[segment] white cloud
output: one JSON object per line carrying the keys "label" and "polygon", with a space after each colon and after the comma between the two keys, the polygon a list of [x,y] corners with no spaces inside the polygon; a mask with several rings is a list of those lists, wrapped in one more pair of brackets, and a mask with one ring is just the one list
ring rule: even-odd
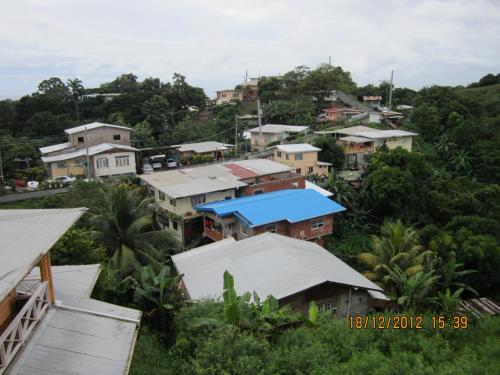
{"label": "white cloud", "polygon": [[156,76],[168,81],[174,72],[180,72],[187,76],[189,82],[204,87],[210,96],[216,88],[233,86],[241,81],[246,68],[251,76],[283,73],[303,63],[313,67],[333,56],[333,63],[351,71],[355,80],[362,84],[388,79],[391,68],[395,70],[396,84],[416,88],[433,83],[444,84],[462,84],[478,79],[487,72],[500,72],[500,2],[487,0],[437,1],[413,1],[409,0],[376,2],[368,0],[340,1],[268,1],[185,0],[181,2],[155,0],[143,1],[102,1],[24,0],[3,4],[0,16],[0,96],[17,96],[33,91],[40,80],[53,76],[67,78],[79,76],[89,88],[122,73],[133,72],[141,77]]}

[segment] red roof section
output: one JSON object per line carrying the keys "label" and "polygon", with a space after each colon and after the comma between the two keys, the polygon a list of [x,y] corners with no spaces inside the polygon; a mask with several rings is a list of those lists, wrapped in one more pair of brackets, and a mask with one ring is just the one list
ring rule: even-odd
{"label": "red roof section", "polygon": [[224,167],[230,170],[231,173],[235,176],[242,179],[256,177],[258,176],[258,174],[252,171],[233,163],[226,163],[228,164],[223,164]]}

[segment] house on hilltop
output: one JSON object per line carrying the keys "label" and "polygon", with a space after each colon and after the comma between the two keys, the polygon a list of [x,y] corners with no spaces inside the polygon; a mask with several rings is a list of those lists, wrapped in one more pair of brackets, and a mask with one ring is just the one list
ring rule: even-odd
{"label": "house on hilltop", "polygon": [[[86,176],[88,170],[90,177],[108,177],[126,175],[134,175],[136,171],[135,153],[137,149],[130,146],[130,136],[133,129],[116,125],[95,122],[90,124],[79,126],[64,130],[68,137],[68,142],[40,148],[43,162],[50,178],[55,178],[59,176]],[[87,167],[87,155],[89,160],[89,164]]]}

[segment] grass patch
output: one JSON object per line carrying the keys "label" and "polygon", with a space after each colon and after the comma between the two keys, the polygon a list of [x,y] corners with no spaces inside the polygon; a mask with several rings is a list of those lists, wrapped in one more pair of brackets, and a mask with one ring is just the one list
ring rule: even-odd
{"label": "grass patch", "polygon": [[133,356],[129,375],[145,375],[163,373],[168,373],[172,372],[171,365],[171,361],[169,357],[169,351],[167,347],[162,341],[160,336],[151,331],[149,327],[144,324],[140,329]]}

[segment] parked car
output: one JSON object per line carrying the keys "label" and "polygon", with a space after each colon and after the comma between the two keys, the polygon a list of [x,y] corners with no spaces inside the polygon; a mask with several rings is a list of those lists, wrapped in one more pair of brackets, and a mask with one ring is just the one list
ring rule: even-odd
{"label": "parked car", "polygon": [[37,181],[28,181],[26,186],[28,190],[33,191],[38,189],[39,187],[39,182]]}
{"label": "parked car", "polygon": [[64,185],[68,185],[77,179],[74,177],[64,176],[60,176],[55,178],[50,182],[57,183],[61,183]]}
{"label": "parked car", "polygon": [[173,159],[167,159],[166,164],[168,169],[169,168],[176,168],[177,166],[177,164],[175,160]]}
{"label": "parked car", "polygon": [[142,173],[145,174],[153,173],[154,171],[153,166],[151,164],[147,163],[142,165]]}

